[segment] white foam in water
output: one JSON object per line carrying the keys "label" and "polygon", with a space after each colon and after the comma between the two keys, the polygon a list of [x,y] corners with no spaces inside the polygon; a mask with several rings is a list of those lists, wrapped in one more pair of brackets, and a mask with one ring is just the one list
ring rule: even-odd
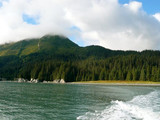
{"label": "white foam in water", "polygon": [[77,120],[160,120],[160,91],[155,91],[146,95],[142,95],[134,97],[131,101],[126,102],[118,101],[113,101],[111,102],[111,106],[109,106],[104,110],[99,112],[97,111],[93,112],[95,113],[88,112],[84,115],[77,117]]}

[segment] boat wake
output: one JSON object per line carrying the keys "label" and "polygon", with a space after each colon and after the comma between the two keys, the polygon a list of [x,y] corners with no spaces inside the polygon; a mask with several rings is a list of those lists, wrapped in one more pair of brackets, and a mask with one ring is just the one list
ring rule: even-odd
{"label": "boat wake", "polygon": [[135,97],[130,101],[125,102],[116,100],[117,101],[112,101],[110,106],[108,106],[102,111],[88,112],[84,115],[77,117],[77,120],[160,120],[160,91],[156,90],[158,91],[154,91],[146,95],[140,95]]}

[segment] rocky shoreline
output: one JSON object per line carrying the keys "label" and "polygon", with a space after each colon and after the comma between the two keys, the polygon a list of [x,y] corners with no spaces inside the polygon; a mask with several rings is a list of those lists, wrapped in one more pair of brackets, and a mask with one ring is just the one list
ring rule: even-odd
{"label": "rocky shoreline", "polygon": [[14,81],[16,82],[23,83],[27,83],[25,82],[30,83],[58,83],[62,84],[66,83],[64,79],[56,79],[52,81],[45,81],[41,82],[37,79],[31,78],[30,80],[22,78],[15,78]]}
{"label": "rocky shoreline", "polygon": [[[90,81],[86,82],[67,82],[67,84],[74,84],[89,85],[101,85],[116,86],[158,86],[158,87],[160,86],[160,82],[151,82],[139,81],[141,82],[137,81],[131,81],[133,82],[129,81]],[[64,84],[66,83],[64,79],[56,79],[52,81],[45,81],[41,82],[37,79],[35,79],[31,78],[30,80],[22,78],[15,78],[12,82],[11,80],[9,81],[5,78],[0,78],[0,82],[11,82],[26,83],[45,83],[60,84]]]}

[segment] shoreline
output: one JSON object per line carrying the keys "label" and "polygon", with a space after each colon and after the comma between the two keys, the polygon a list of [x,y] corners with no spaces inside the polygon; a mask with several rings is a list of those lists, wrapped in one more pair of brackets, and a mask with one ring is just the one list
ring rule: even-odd
{"label": "shoreline", "polygon": [[72,82],[68,84],[78,84],[82,85],[80,84],[84,85],[82,84],[87,85],[101,85],[116,86],[158,86],[156,87],[160,86],[160,82],[156,82],[146,81],[85,81],[81,82]]}
{"label": "shoreline", "polygon": [[[114,86],[155,86],[160,87],[160,82],[144,81],[83,81],[79,82],[69,82],[63,83],[47,82],[37,82],[41,84],[70,84],[85,85],[99,85]],[[31,82],[26,82],[10,81],[0,81],[1,82],[6,82],[21,83],[30,83],[37,84],[37,83]]]}

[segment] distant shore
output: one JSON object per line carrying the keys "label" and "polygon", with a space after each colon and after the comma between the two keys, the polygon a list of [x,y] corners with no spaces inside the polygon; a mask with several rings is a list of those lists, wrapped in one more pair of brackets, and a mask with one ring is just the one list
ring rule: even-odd
{"label": "distant shore", "polygon": [[[104,81],[100,80],[101,81],[87,81],[73,82],[60,83],[52,82],[39,82],[37,83],[42,83],[46,84],[44,83],[53,84],[74,84],[89,85],[106,85],[111,86],[109,85],[114,86],[160,86],[160,82],[145,81],[117,81],[119,80],[115,81],[117,80],[111,81],[112,80],[108,81]],[[25,82],[11,81],[0,81],[1,82],[10,82],[25,83],[33,83],[31,82]]]}
{"label": "distant shore", "polygon": [[124,85],[129,86],[160,86],[160,82],[145,81],[82,81],[80,82],[72,82],[69,84],[91,84],[95,85],[93,84],[98,85],[118,85],[116,86],[120,85],[122,85],[126,86]]}

